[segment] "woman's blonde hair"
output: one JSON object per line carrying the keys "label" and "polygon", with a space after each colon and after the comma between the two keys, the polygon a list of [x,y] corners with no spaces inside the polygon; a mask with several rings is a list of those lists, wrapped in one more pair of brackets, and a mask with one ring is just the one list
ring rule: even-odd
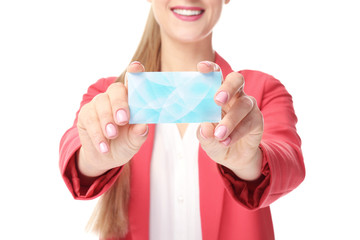
{"label": "woman's blonde hair", "polygon": [[[99,234],[101,239],[116,238],[125,237],[128,231],[128,206],[130,194],[130,161],[122,167],[122,171],[119,177],[114,184],[99,200],[89,221],[87,228]],[[150,11],[142,38],[134,55],[131,61],[140,61],[145,67],[146,71],[161,71],[161,44],[160,29],[154,17],[152,9]],[[124,81],[126,70],[115,80],[124,83]]]}

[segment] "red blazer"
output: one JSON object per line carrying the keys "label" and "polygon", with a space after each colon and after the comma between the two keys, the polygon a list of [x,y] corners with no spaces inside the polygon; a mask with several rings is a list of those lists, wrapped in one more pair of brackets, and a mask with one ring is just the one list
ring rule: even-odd
{"label": "red blazer", "polygon": [[[297,134],[295,125],[297,121],[292,102],[292,98],[281,83],[270,75],[256,71],[245,70],[240,72],[245,78],[245,92],[255,98],[264,118],[264,132],[260,147],[263,152],[262,174],[258,181],[247,182],[237,178],[230,170],[215,164],[200,147],[199,152],[199,172],[200,208],[202,235],[204,240],[219,239],[244,239],[259,240],[274,239],[274,235],[269,205],[280,197],[288,193],[298,186],[304,180],[305,170],[301,149],[301,140]],[[148,138],[139,151],[132,159],[131,172],[131,197],[129,205],[129,232],[125,239],[141,240],[149,238],[149,209],[150,187],[150,164],[154,139],[155,125],[150,125]],[[77,114],[74,124],[62,137],[60,145],[60,168],[64,181],[75,199],[93,199],[101,195],[109,189],[121,173],[121,167],[113,169],[101,176],[89,187],[83,186],[79,179],[75,162],[76,152],[81,146],[76,126]],[[101,79],[89,88],[87,93],[83,97],[82,106],[91,100],[98,93],[105,92],[107,87],[116,80],[116,77]],[[224,79],[228,73],[233,71],[228,63],[216,53],[216,63],[221,67]]]}

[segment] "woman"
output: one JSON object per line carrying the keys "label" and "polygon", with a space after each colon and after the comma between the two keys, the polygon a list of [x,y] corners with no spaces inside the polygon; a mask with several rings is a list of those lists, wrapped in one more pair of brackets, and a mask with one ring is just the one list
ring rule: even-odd
{"label": "woman", "polygon": [[91,199],[103,195],[91,219],[92,226],[103,239],[274,239],[271,216],[269,206],[274,201],[297,187],[303,180],[305,172],[300,146],[301,142],[295,127],[297,119],[293,109],[291,97],[280,82],[269,75],[256,71],[247,71],[234,72],[228,63],[212,49],[212,31],[221,14],[222,8],[229,0],[186,1],[182,0],[149,0],[152,6],[142,39],[131,63],[127,68],[127,72],[158,71],[198,71],[203,72],[222,71],[224,81],[214,97],[215,103],[222,107],[223,117],[219,123],[184,124],[164,125],[128,124],[129,114],[125,72],[118,78],[105,78],[92,85],[84,97],[74,125],[64,135],[60,144],[60,168],[65,182],[76,199]]}

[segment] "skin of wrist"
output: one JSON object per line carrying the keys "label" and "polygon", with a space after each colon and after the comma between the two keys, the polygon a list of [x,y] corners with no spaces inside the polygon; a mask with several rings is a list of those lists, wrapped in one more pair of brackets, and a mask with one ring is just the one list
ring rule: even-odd
{"label": "skin of wrist", "polygon": [[263,156],[262,152],[260,148],[257,148],[257,150],[254,156],[251,161],[249,161],[247,165],[240,169],[230,169],[236,176],[243,180],[248,181],[253,181],[259,178],[261,175],[262,160]]}
{"label": "skin of wrist", "polygon": [[86,162],[85,155],[83,151],[83,148],[80,148],[78,152],[77,161],[76,165],[80,175],[85,178],[95,178],[101,175],[107,171],[101,170],[91,165],[90,163]]}

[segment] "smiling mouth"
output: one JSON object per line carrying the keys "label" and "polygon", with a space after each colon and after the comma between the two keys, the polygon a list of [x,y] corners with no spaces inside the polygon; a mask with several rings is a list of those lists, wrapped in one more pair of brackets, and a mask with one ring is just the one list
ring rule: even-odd
{"label": "smiling mouth", "polygon": [[171,10],[175,16],[176,17],[181,20],[184,21],[191,22],[199,20],[203,15],[205,11],[205,9],[198,7],[180,6],[174,6],[176,7],[172,7]]}
{"label": "smiling mouth", "polygon": [[183,16],[196,16],[200,15],[205,11],[203,10],[199,10],[189,9],[177,8],[173,8],[172,11],[177,14]]}

